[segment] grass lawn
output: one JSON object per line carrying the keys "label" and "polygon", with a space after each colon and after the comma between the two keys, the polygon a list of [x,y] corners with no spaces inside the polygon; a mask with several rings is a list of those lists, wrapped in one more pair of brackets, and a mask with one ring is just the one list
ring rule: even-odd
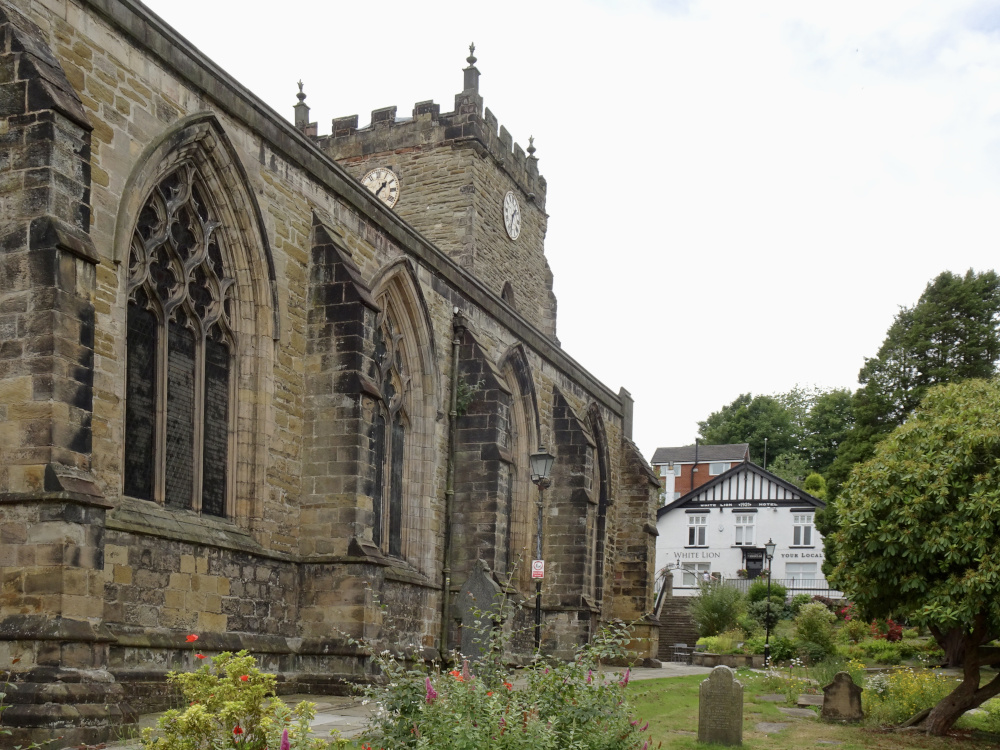
{"label": "grass lawn", "polygon": [[[833,750],[900,750],[910,748],[924,750],[1000,750],[1000,738],[967,731],[956,732],[956,736],[937,738],[910,732],[885,732],[863,727],[839,725],[811,719],[794,719],[779,712],[775,704],[758,700],[751,689],[744,693],[744,747],[760,750],[797,750],[804,747],[827,747]],[[698,689],[705,676],[691,676],[632,682],[629,687],[635,712],[642,722],[649,721],[649,732],[652,737],[651,750],[656,750],[661,741],[664,748],[688,748],[692,750],[711,747],[697,744]],[[773,734],[765,734],[756,730],[758,722],[788,722],[787,728]]]}

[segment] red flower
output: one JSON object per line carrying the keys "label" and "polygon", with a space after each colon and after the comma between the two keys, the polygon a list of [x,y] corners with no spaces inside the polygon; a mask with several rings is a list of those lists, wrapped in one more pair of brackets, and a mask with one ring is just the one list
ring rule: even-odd
{"label": "red flower", "polygon": [[235,735],[239,735],[243,734],[243,729],[238,725],[236,725],[233,730],[233,734]]}
{"label": "red flower", "polygon": [[203,655],[204,654],[199,653],[197,655],[196,653],[196,658],[201,659],[207,658]]}
{"label": "red flower", "polygon": [[506,682],[506,680],[503,684],[508,690],[512,690],[513,686],[510,682]]}
{"label": "red flower", "polygon": [[190,634],[186,636],[186,641],[189,642],[193,642],[197,640],[198,640],[199,636],[195,634]]}
{"label": "red flower", "polygon": [[241,677],[240,675],[240,680],[244,682],[249,681],[249,679],[250,679],[248,675],[242,675]]}

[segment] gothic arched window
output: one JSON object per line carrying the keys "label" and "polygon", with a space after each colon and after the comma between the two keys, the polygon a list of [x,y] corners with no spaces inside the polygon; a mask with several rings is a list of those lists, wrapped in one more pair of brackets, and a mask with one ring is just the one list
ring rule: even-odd
{"label": "gothic arched window", "polygon": [[213,216],[196,168],[186,163],[167,175],[154,189],[140,212],[131,240],[128,273],[124,494],[215,516],[226,516],[230,431],[233,408],[232,365],[236,339],[231,326],[233,279],[226,267],[216,230],[221,225]]}
{"label": "gothic arched window", "polygon": [[373,433],[375,476],[373,488],[373,542],[387,551],[390,556],[402,557],[404,455],[407,424],[405,401],[409,387],[403,339],[386,310],[389,298],[383,297],[380,301],[381,312],[376,320],[374,364],[382,396],[374,416]]}

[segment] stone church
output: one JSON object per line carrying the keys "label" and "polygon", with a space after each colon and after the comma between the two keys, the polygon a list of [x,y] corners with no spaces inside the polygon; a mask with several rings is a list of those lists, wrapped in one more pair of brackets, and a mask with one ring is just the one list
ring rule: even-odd
{"label": "stone church", "polygon": [[474,53],[470,52],[452,112],[429,100],[398,117],[396,106],[374,111],[366,126],[355,116],[334,119],[329,135],[320,135],[301,90],[292,121],[270,109],[136,0],[0,0],[0,665],[17,682],[1,720],[15,743],[61,736],[63,745],[105,740],[110,728],[170,702],[166,671],[192,667],[194,654],[249,648],[290,692],[337,692],[372,676],[369,649],[391,647],[411,659],[439,659],[468,641],[469,580],[483,577],[524,607],[510,616],[513,661],[531,658],[537,492],[528,457],[543,447],[556,457],[542,507],[542,651],[566,657],[606,620],[634,621],[640,658],[656,653],[652,600],[657,481],[631,440],[632,399],[601,384],[559,346],[551,272],[544,256],[546,186],[531,144],[525,153],[482,102]]}

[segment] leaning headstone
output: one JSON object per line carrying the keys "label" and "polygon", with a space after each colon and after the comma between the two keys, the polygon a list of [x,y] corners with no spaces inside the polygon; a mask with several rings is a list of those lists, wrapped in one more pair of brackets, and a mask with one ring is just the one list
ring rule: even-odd
{"label": "leaning headstone", "polygon": [[822,713],[822,718],[839,721],[857,721],[863,718],[861,699],[862,688],[855,683],[847,672],[840,672],[835,675],[832,683],[823,688],[824,698]]}
{"label": "leaning headstone", "polygon": [[499,596],[501,588],[490,573],[487,563],[478,559],[468,579],[460,592],[458,605],[462,614],[461,653],[474,661],[479,661],[487,649],[489,635],[493,627],[494,619],[500,607]]}
{"label": "leaning headstone", "polygon": [[707,679],[701,682],[699,693],[699,709],[698,742],[737,746],[742,744],[743,714],[743,685],[735,680],[733,670],[726,666],[721,665],[714,668]]}

